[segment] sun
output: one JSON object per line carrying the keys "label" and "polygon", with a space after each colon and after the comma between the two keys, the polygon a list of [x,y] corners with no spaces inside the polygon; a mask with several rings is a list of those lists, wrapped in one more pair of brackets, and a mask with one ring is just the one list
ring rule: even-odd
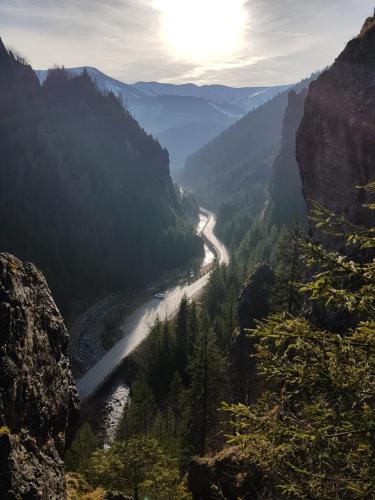
{"label": "sun", "polygon": [[241,46],[246,25],[247,17],[244,0],[154,0],[154,5],[162,14],[161,35],[172,53],[178,57],[197,62],[213,62],[227,58],[235,53]]}

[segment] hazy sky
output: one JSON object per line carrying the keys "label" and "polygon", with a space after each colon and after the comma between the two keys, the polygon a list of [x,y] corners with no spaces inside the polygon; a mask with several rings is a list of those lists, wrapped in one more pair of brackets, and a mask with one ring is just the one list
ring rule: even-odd
{"label": "hazy sky", "polygon": [[374,0],[0,0],[0,35],[6,45],[17,48],[37,70],[58,64],[68,67],[88,65],[96,67],[111,76],[130,83],[140,80],[170,82],[221,83],[234,86],[265,85],[292,83],[331,63],[349,39],[357,35],[366,17],[372,13],[375,5]]}

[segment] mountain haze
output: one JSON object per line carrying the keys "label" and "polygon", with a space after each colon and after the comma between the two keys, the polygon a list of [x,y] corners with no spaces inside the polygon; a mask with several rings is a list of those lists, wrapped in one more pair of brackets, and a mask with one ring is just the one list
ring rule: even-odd
{"label": "mountain haze", "polygon": [[[186,84],[178,85],[153,82],[139,82],[130,85],[110,77],[93,67],[80,67],[66,69],[71,73],[77,75],[82,73],[85,69],[98,86],[101,91],[112,92],[120,97],[125,106],[145,130],[159,140],[162,146],[168,149],[170,156],[172,173],[182,169],[187,157],[234,123],[243,117],[248,111],[256,108],[287,88],[289,86],[232,88],[222,85],[210,85],[198,86],[194,84]],[[46,78],[47,72],[42,69],[36,72],[41,82]]]}
{"label": "mountain haze", "polygon": [[[267,259],[277,236],[278,229],[272,232],[271,228],[274,222],[280,227],[303,214],[304,202],[297,164],[294,156],[295,146],[295,134],[299,122],[291,116],[285,120],[285,115],[290,98],[288,89],[251,112],[187,159],[181,180],[184,187],[193,192],[198,202],[217,213],[217,233],[227,245],[245,254],[252,253],[251,259]],[[302,93],[317,76],[313,75],[308,79],[303,81],[293,87],[294,95]],[[279,201],[279,195],[283,198],[282,205],[291,204],[277,214],[277,222],[274,208]],[[258,242],[266,243],[268,228],[270,241],[261,249],[257,249]],[[284,197],[287,192],[292,193],[293,197]],[[303,99],[299,119],[302,119]],[[282,176],[282,182],[277,181],[278,175]],[[263,218],[267,214],[267,222]]]}

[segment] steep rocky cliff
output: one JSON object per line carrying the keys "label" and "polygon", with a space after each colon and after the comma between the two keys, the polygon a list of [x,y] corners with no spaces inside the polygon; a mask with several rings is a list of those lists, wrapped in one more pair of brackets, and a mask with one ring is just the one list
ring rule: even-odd
{"label": "steep rocky cliff", "polygon": [[[331,68],[322,74],[317,81],[311,84],[305,106],[305,113],[297,135],[297,156],[302,178],[305,197],[323,205],[332,211],[346,217],[350,222],[368,225],[374,216],[362,206],[370,201],[369,196],[365,191],[357,188],[366,184],[375,179],[375,18],[369,18],[359,36],[348,43],[345,49],[337,59]],[[313,228],[312,232],[316,239],[329,243],[325,237]]]}
{"label": "steep rocky cliff", "polygon": [[293,89],[288,96],[288,103],[283,122],[281,148],[280,152],[274,163],[272,175],[270,182],[270,199],[269,214],[273,223],[279,227],[285,224],[290,225],[297,219],[304,222],[306,219],[306,203],[303,196],[301,179],[296,158],[296,134],[304,113],[304,104],[307,94],[307,90],[303,89],[299,94]]}
{"label": "steep rocky cliff", "polygon": [[78,401],[75,390],[67,356],[68,334],[61,316],[52,298],[47,284],[42,274],[31,264],[25,264],[9,254],[0,254],[0,497],[5,500],[18,498],[54,500],[65,499],[65,485],[63,461],[65,436],[69,418],[74,418],[78,407]]}

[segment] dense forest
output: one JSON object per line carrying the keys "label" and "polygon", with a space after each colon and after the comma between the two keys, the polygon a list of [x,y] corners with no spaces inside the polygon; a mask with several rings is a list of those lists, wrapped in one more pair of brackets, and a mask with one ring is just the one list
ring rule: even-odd
{"label": "dense forest", "polygon": [[[373,227],[360,233],[342,233],[341,238],[360,255],[352,262],[344,255],[327,249],[294,232],[278,244],[277,252],[278,267],[272,270],[266,265],[256,266],[242,289],[242,272],[236,263],[216,268],[199,304],[182,300],[176,319],[155,323],[147,340],[129,361],[135,374],[129,403],[119,430],[117,443],[109,449],[99,450],[94,431],[87,422],[81,428],[66,458],[72,491],[79,492],[82,475],[91,487],[119,490],[136,498],[149,495],[153,498],[243,499],[264,498],[370,498],[374,487],[374,411],[373,402],[375,370],[373,308],[375,293],[375,280],[372,261],[363,265],[362,256],[373,246]],[[327,210],[317,207],[313,215],[326,231],[338,230],[343,222],[331,214],[327,223]],[[140,473],[137,480],[127,472],[136,459]],[[138,447],[160,450],[153,456],[136,453]]]}
{"label": "dense forest", "polygon": [[231,250],[230,263],[221,266],[217,258],[199,295],[182,299],[177,310],[151,324],[146,338],[122,361],[128,389],[115,439],[104,445],[88,404],[78,416],[78,398],[69,362],[69,334],[43,275],[36,267],[8,254],[0,254],[0,488],[6,498],[67,498],[71,500],[365,500],[375,498],[375,14],[348,44],[331,67],[279,95],[239,121],[188,160],[184,175],[184,190],[170,182],[167,151],[141,129],[114,94],[100,92],[85,70],[77,77],[55,67],[41,85],[26,60],[0,45],[0,247],[36,262],[45,273],[59,302],[67,312],[76,301],[120,289],[132,291],[165,270],[202,254],[202,244],[193,229],[200,203],[218,213],[216,231]]}
{"label": "dense forest", "polygon": [[308,86],[318,76],[314,75],[294,86],[292,91],[285,91],[250,113],[216,138],[187,160],[182,181],[191,190],[202,205],[214,210],[217,214],[217,234],[234,253],[240,254],[241,260],[247,260],[249,272],[253,265],[262,260],[269,261],[274,257],[273,249],[286,228],[293,224],[297,217],[302,225],[306,225],[306,208],[302,193],[302,187],[295,155],[295,138],[298,126],[302,118],[304,102]]}
{"label": "dense forest", "polygon": [[0,248],[37,264],[44,272],[60,307],[69,313],[77,300],[87,303],[104,294],[119,290],[128,291],[143,285],[164,271],[184,264],[201,254],[202,246],[180,204],[170,177],[168,153],[150,136],[145,133],[112,93],[101,94],[86,72],[74,77],[62,69],[51,70],[42,87],[30,66],[21,58],[6,49],[0,42],[0,109],[2,118],[0,124]]}

